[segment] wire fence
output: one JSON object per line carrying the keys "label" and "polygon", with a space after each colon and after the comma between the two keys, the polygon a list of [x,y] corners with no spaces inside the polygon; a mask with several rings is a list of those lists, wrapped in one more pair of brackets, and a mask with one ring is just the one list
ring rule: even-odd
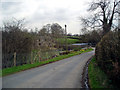
{"label": "wire fence", "polygon": [[30,53],[15,53],[17,52],[7,54],[3,53],[2,56],[2,68],[6,68],[15,66],[19,66],[25,64],[32,64],[36,62],[44,61],[52,58],[56,56],[57,55],[59,55],[59,51],[57,50],[48,50],[44,51],[34,51]]}

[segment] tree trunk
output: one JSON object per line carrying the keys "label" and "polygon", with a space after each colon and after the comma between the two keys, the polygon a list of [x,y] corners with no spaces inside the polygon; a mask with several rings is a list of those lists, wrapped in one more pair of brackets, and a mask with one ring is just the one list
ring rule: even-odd
{"label": "tree trunk", "polygon": [[16,52],[14,52],[14,66],[16,66]]}
{"label": "tree trunk", "polygon": [[111,29],[111,26],[109,24],[105,23],[103,26],[103,36],[108,33]]}

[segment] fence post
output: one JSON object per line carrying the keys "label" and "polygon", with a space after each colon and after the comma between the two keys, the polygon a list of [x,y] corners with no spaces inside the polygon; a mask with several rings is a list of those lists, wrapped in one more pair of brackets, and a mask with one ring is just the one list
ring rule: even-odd
{"label": "fence post", "polygon": [[14,66],[16,66],[16,52],[14,52]]}
{"label": "fence post", "polygon": [[32,61],[33,57],[32,52],[31,50],[31,64],[33,63],[33,59]]}
{"label": "fence post", "polygon": [[39,63],[41,61],[40,52],[39,50],[38,54],[39,58]]}

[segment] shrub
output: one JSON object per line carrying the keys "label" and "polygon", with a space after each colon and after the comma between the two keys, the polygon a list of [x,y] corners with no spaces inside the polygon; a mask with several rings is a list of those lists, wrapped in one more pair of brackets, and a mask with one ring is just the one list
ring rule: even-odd
{"label": "shrub", "polygon": [[120,87],[119,85],[120,79],[120,54],[119,56],[120,52],[120,32],[116,31],[117,32],[112,32],[112,31],[108,33],[101,39],[101,41],[97,44],[96,49],[96,59],[98,63],[98,64],[104,71],[109,77],[112,81],[112,83],[119,87]]}

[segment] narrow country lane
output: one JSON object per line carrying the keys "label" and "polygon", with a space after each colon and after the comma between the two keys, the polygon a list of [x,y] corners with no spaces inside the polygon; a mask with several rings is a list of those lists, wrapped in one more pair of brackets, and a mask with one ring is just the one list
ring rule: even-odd
{"label": "narrow country lane", "polygon": [[14,74],[6,76],[2,78],[3,82],[3,88],[80,88],[81,86],[81,81],[83,69],[85,65],[85,64],[92,55],[93,57],[94,51],[92,51],[90,52],[85,53],[75,56],[62,60],[46,65],[39,67],[24,71]]}

